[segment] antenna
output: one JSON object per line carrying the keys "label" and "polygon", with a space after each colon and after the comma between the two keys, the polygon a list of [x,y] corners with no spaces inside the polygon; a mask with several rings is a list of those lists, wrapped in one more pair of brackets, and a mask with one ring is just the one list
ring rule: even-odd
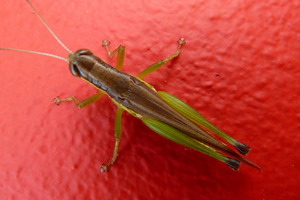
{"label": "antenna", "polygon": [[29,53],[41,55],[52,57],[63,60],[67,62],[68,62],[68,60],[62,57],[52,54],[40,52],[27,50],[18,49],[10,48],[0,48],[0,50],[4,50],[15,51]]}
{"label": "antenna", "polygon": [[[70,53],[72,53],[72,51],[65,46],[62,42],[56,35],[36,10],[30,2],[29,0],[26,0],[27,2],[30,6],[34,12],[45,26],[52,35],[61,46]],[[62,57],[52,54],[40,52],[34,51],[26,50],[11,48],[1,48],[0,46],[0,50],[4,50],[15,51],[29,53],[41,55],[52,57],[63,60],[67,62],[69,60]]]}
{"label": "antenna", "polygon": [[73,52],[69,49],[68,49],[56,35],[48,25],[37,11],[30,2],[29,0],[26,0],[27,2],[30,6],[34,12],[45,26],[52,35],[57,41],[60,45],[70,53]]}

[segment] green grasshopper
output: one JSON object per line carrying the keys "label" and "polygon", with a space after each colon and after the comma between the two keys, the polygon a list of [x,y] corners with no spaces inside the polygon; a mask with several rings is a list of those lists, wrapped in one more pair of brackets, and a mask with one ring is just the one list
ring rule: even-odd
{"label": "green grasshopper", "polygon": [[155,63],[144,70],[136,77],[120,71],[123,64],[125,52],[125,47],[121,45],[114,51],[110,51],[108,40],[101,42],[110,58],[117,54],[116,68],[112,67],[96,56],[89,50],[85,49],[81,49],[75,52],[70,51],[58,38],[49,27],[30,2],[26,0],[33,10],[53,36],[69,53],[67,59],[54,55],[38,52],[7,48],[0,48],[2,50],[11,50],[50,56],[64,60],[68,62],[70,71],[73,76],[80,78],[87,82],[99,90],[98,93],[80,102],[77,101],[75,97],[70,97],[62,99],[56,97],[53,103],[58,104],[63,101],[73,101],[77,107],[82,108],[91,104],[99,100],[106,93],[117,106],[114,129],[115,145],[112,158],[108,163],[102,165],[101,171],[108,171],[110,165],[114,163],[118,155],[118,149],[121,137],[121,120],[122,114],[125,110],[132,115],[142,120],[143,123],[155,132],[164,137],[172,141],[206,154],[225,163],[230,167],[235,170],[239,169],[240,163],[243,162],[255,168],[260,169],[259,167],[229,148],[206,131],[214,133],[235,147],[241,154],[246,155],[250,149],[247,145],[241,143],[232,138],[217,128],[191,107],[179,99],[163,91],[156,91],[153,86],[142,80],[145,76],[157,70],[163,66],[169,61],[179,55],[182,47],[186,43],[182,37],[178,41],[178,46],[176,52],[167,58]]}

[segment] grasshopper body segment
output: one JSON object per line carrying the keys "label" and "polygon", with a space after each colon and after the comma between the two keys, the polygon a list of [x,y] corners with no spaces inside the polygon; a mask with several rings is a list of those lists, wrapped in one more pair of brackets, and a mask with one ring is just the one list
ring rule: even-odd
{"label": "grasshopper body segment", "polygon": [[[240,161],[244,162],[256,168],[260,168],[239,155],[230,149],[225,145],[207,132],[203,128],[215,133],[235,146],[243,155],[249,151],[249,147],[238,142],[218,129],[201,115],[189,106],[177,98],[165,92],[158,92],[143,81],[133,76],[119,71],[110,66],[99,58],[95,56],[88,50],[78,50],[75,54],[71,53],[69,57],[70,67],[72,74],[77,77],[81,78],[88,82],[100,90],[108,94],[118,107],[127,111],[137,117],[141,118],[146,125],[156,132],[173,141],[204,153],[224,162],[237,171]],[[235,159],[228,158],[218,153],[221,152],[234,158]],[[241,146],[246,147],[241,149]]]}

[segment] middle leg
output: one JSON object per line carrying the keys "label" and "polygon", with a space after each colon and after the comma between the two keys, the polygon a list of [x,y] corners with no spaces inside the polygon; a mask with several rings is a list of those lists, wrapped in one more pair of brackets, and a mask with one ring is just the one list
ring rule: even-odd
{"label": "middle leg", "polygon": [[167,63],[167,62],[176,57],[180,54],[182,46],[185,44],[185,39],[183,38],[181,38],[177,41],[178,45],[176,52],[167,58],[158,62],[155,63],[150,66],[140,73],[137,77],[141,79],[142,79],[147,75],[157,70]]}

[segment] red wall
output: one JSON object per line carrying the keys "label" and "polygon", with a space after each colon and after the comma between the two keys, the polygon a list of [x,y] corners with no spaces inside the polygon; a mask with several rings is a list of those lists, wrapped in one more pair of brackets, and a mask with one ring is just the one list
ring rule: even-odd
{"label": "red wall", "polygon": [[[299,143],[300,113],[299,109],[300,51],[300,2],[296,0],[287,1],[281,0],[258,1],[254,0],[210,1],[170,1],[164,0],[147,2],[141,1],[42,1],[32,0],[37,9],[64,43],[74,51],[82,47],[90,49],[109,63],[114,64],[114,59],[109,59],[100,45],[105,38],[111,41],[111,47],[116,48],[120,43],[127,46],[123,71],[136,75],[152,63],[165,58],[175,51],[177,38],[184,37],[187,42],[180,57],[145,79],[158,89],[166,91],[187,102],[228,134],[252,147],[247,158],[259,165],[263,172],[244,165],[238,172],[233,171],[224,164],[205,155],[166,140],[150,130],[137,119],[126,113],[123,117],[123,133],[118,160],[108,173],[99,172],[100,165],[109,160],[114,143],[113,130],[115,107],[107,97],[81,111],[69,102],[56,107],[51,100],[58,95],[62,97],[75,95],[81,100],[95,93],[95,89],[79,79],[74,78],[69,72],[67,63],[52,58],[15,52],[0,51],[0,199],[157,199],[295,199],[299,198]],[[58,45],[24,1],[2,1],[0,16],[0,47],[11,47],[52,53],[65,57],[68,53]]]}

